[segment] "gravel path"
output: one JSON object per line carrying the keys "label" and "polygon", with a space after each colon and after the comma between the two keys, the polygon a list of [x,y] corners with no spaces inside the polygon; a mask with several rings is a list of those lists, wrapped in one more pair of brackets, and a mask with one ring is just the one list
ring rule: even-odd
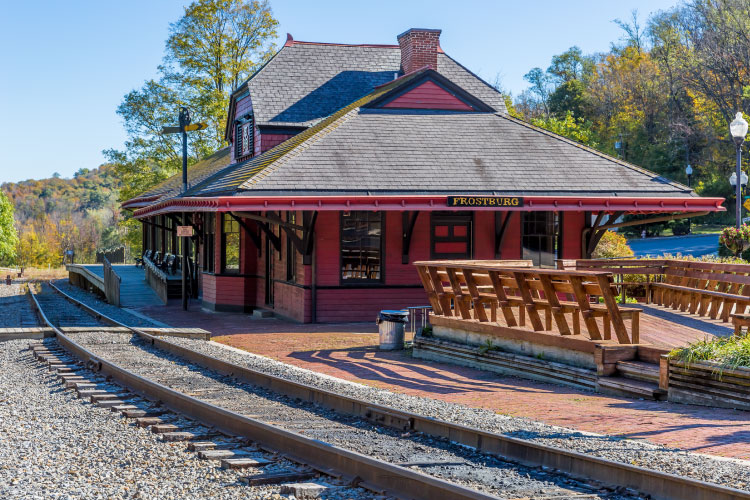
{"label": "gravel path", "polygon": [[746,490],[750,490],[750,462],[706,456],[663,447],[644,442],[603,435],[592,434],[550,425],[523,418],[500,415],[488,410],[471,408],[438,400],[395,393],[339,379],[242,351],[214,342],[171,338],[162,340],[262,372],[404,411],[416,413],[492,432],[499,433],[600,457]]}
{"label": "gravel path", "polygon": [[252,414],[252,418],[293,431],[318,440],[391,463],[405,465],[427,474],[506,498],[532,497],[541,495],[565,497],[585,493],[594,498],[620,499],[636,497],[603,489],[599,485],[574,480],[565,475],[538,468],[526,467],[427,436],[406,434],[388,428],[376,426],[360,418],[340,415],[312,404],[304,403],[216,374],[163,352],[129,334],[102,334],[88,333],[68,333],[71,338],[99,356],[149,379],[207,402],[241,414]]}
{"label": "gravel path", "polygon": [[131,313],[126,309],[114,306],[102,300],[94,294],[86,291],[78,287],[71,285],[67,279],[62,280],[54,280],[53,283],[63,292],[117,321],[129,326],[136,327],[158,327],[162,325]]}
{"label": "gravel path", "polygon": [[[279,487],[250,487],[239,482],[240,473],[215,467],[215,463],[198,459],[195,453],[187,452],[185,443],[166,443],[148,430],[129,425],[125,419],[107,409],[100,408],[75,398],[71,391],[65,391],[57,380],[37,362],[26,348],[29,341],[9,341],[0,344],[0,483],[0,498],[4,499],[209,499],[285,499],[290,497],[278,495]],[[347,489],[324,494],[323,498],[335,499],[350,498],[353,490]]]}

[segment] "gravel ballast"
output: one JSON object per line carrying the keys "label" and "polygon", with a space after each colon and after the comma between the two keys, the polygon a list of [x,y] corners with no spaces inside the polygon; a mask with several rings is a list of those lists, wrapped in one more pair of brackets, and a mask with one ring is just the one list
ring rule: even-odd
{"label": "gravel ballast", "polygon": [[439,439],[378,426],[358,417],[344,416],[312,404],[291,399],[183,361],[154,347],[148,342],[128,334],[114,333],[104,335],[94,332],[71,332],[66,335],[98,357],[155,382],[227,410],[294,432],[315,440],[353,451],[381,461],[414,469],[426,474],[505,498],[523,498],[543,495],[563,497],[587,494],[592,498],[613,499],[637,498],[633,493],[622,491],[615,492],[589,481],[580,481],[550,470],[520,465]]}
{"label": "gravel ballast", "polygon": [[164,325],[159,322],[151,321],[139,315],[133,314],[126,309],[114,306],[102,300],[95,295],[80,288],[72,285],[66,280],[56,280],[52,283],[63,292],[75,299],[80,301],[114,320],[129,326],[136,327],[160,327]]}
{"label": "gravel ballast", "polygon": [[214,342],[172,338],[163,340],[242,366],[264,373],[408,412],[416,413],[490,432],[499,433],[544,444],[669,473],[750,491],[750,462],[702,455],[656,445],[650,443],[578,431],[542,423],[523,418],[501,415],[488,410],[473,408],[438,400],[395,393],[336,378],[253,354]]}
{"label": "gravel ballast", "polygon": [[[97,407],[76,398],[71,391],[64,391],[55,377],[35,361],[27,348],[29,341],[19,340],[0,343],[0,483],[0,499],[202,499],[206,498],[237,499],[288,499],[287,495],[279,495],[280,486],[251,487],[239,482],[240,472],[220,469],[215,462],[199,460],[195,453],[188,452],[185,444],[164,442],[147,430],[128,424],[127,420],[109,410]],[[321,498],[351,498],[342,491],[334,492]]]}

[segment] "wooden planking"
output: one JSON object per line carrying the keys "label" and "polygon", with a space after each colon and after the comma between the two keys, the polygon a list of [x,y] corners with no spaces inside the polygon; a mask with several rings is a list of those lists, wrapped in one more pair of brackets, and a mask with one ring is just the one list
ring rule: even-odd
{"label": "wooden planking", "polygon": [[472,107],[432,81],[427,81],[406,92],[385,104],[383,108],[420,109],[432,109],[466,111],[473,111]]}

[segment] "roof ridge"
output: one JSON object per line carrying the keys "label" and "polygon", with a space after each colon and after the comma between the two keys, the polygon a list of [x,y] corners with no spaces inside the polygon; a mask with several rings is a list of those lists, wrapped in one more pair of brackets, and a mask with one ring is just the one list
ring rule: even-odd
{"label": "roof ridge", "polygon": [[667,178],[657,173],[647,169],[625,161],[588,146],[555,133],[504,113],[495,113],[495,115],[528,128],[542,133],[560,141],[574,146],[612,162],[654,178],[662,178],[669,184],[680,188],[684,188],[692,192],[692,188]]}
{"label": "roof ridge", "polygon": [[346,43],[324,42],[298,41],[300,40],[289,40],[287,46],[302,45],[313,45],[332,46],[355,47],[362,47],[385,48],[400,48],[399,44],[356,44]]}

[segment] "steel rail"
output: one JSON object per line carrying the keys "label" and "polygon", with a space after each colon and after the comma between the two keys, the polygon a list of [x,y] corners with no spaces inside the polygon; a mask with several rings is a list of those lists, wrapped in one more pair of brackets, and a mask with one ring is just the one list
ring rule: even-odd
{"label": "steel rail", "polygon": [[[98,372],[146,399],[159,401],[164,407],[195,419],[228,434],[247,438],[263,446],[279,451],[290,460],[308,465],[324,474],[344,476],[355,479],[356,485],[402,498],[421,500],[449,499],[464,500],[499,500],[499,497],[464,487],[403,467],[391,464],[280,428],[208,403],[174,390],[127,370],[93,353],[74,341],[49,321],[31,288],[30,294],[42,320],[55,331],[58,343],[93,371]],[[150,335],[140,332],[148,338],[157,340]]]}
{"label": "steel rail", "polygon": [[[409,429],[428,435],[442,438],[529,466],[546,466],[581,479],[593,479],[609,485],[627,487],[649,495],[656,500],[729,500],[750,499],[750,492],[606,459],[461,425],[372,403],[311,386],[291,381],[231,363],[176,345],[134,328],[122,324],[95,311],[103,321],[125,327],[149,342],[155,347],[211,370],[289,397],[311,402],[340,413],[373,420],[383,424],[407,425]],[[66,294],[50,283],[51,287],[72,302],[88,310],[92,309]]]}

